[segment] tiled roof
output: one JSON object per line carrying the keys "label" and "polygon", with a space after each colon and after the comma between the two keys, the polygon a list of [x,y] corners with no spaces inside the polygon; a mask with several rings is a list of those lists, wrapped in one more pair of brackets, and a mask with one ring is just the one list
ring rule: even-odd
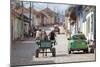
{"label": "tiled roof", "polygon": [[54,12],[49,8],[48,7],[44,9],[40,12],[45,12],[47,14],[52,17],[53,15],[54,17],[54,13],[56,12]]}
{"label": "tiled roof", "polygon": [[[31,8],[31,12],[34,14],[37,14],[38,12],[35,8]],[[27,8],[27,9],[30,14],[30,8]]]}

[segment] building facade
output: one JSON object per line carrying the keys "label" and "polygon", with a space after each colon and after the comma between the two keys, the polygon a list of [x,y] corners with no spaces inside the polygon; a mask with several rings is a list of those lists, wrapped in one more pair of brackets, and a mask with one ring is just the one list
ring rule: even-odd
{"label": "building facade", "polygon": [[[17,2],[15,7],[12,7],[11,10],[11,38],[13,41],[16,40],[23,40],[26,34],[27,35],[29,31],[28,27],[29,29],[29,24],[30,20],[28,16],[27,18],[27,15],[24,15],[29,12],[26,8],[23,7],[22,9],[22,6],[18,4],[20,2]],[[13,4],[12,3],[12,5],[13,5]]]}
{"label": "building facade", "polygon": [[43,23],[45,25],[50,25],[55,24],[55,17],[56,13],[51,10],[51,9],[47,7],[48,8],[46,8],[42,10],[41,11],[42,15],[45,15],[40,19],[43,19],[41,23]]}
{"label": "building facade", "polygon": [[76,13],[76,6],[71,6],[73,7],[68,7],[70,8],[66,10],[65,13],[65,20],[64,25],[66,32],[66,33],[68,36],[69,37],[70,37],[74,34],[78,32],[78,27],[79,29],[78,25],[79,23],[78,19],[79,21],[78,15]]}
{"label": "building facade", "polygon": [[82,32],[86,35],[88,40],[92,40],[96,39],[96,7],[94,6],[87,6],[82,8],[85,10],[83,11],[84,15],[84,19],[82,25],[82,30],[83,28]]}

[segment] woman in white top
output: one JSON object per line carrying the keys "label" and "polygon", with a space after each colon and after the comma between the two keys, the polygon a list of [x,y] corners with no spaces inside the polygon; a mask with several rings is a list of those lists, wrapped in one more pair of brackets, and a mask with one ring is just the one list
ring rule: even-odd
{"label": "woman in white top", "polygon": [[41,29],[40,29],[36,31],[36,39],[41,39],[42,35]]}

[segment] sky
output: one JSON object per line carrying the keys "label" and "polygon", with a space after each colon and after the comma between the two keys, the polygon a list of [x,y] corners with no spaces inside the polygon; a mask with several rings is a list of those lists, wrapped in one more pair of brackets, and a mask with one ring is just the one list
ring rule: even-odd
{"label": "sky", "polygon": [[[61,14],[65,14],[65,10],[69,8],[68,7],[72,6],[71,5],[63,4],[57,4],[45,3],[37,3],[39,2],[35,3],[37,2],[32,2],[33,7],[37,10],[39,11],[45,9],[47,7],[56,12]],[[28,8],[30,5],[29,3],[31,2],[24,2],[24,6]]]}
{"label": "sky", "polygon": [[[65,10],[66,10],[71,6],[72,6],[74,5],[64,4],[50,3],[45,3],[35,2],[31,2],[32,3],[32,7],[36,9],[38,11],[40,11],[48,7],[49,8],[53,11],[54,11],[59,14],[58,18],[59,16],[59,21],[63,22],[65,14]],[[24,1],[24,3],[23,1],[24,7],[29,8],[30,6],[30,2]]]}

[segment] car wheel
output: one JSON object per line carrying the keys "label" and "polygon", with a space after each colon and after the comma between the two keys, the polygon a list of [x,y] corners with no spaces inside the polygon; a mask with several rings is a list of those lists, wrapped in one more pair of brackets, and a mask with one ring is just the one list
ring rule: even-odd
{"label": "car wheel", "polygon": [[84,52],[87,53],[88,53],[88,49],[84,49]]}
{"label": "car wheel", "polygon": [[91,48],[90,53],[94,53],[94,49],[92,49]]}
{"label": "car wheel", "polygon": [[71,54],[71,50],[69,50],[69,54]]}

